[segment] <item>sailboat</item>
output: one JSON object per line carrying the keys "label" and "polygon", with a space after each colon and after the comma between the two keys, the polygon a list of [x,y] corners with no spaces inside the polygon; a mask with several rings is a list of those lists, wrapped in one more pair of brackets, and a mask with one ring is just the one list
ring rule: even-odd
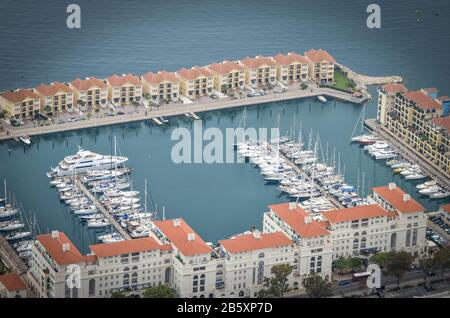
{"label": "sailboat", "polygon": [[[368,134],[364,134],[364,129],[365,109],[366,105],[364,102],[363,107],[363,108],[356,124],[352,133],[351,142],[356,142],[362,145],[369,145],[375,143],[377,140],[375,136]],[[359,124],[361,125],[360,131],[360,135],[356,136],[355,135],[356,130]]]}

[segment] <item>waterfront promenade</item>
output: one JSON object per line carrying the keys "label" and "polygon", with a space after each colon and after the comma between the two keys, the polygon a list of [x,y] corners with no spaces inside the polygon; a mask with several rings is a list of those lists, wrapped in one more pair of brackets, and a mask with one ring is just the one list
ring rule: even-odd
{"label": "waterfront promenade", "polygon": [[305,90],[301,90],[295,87],[290,87],[289,90],[283,93],[271,93],[265,96],[253,97],[246,97],[234,100],[227,98],[215,100],[211,99],[204,101],[195,101],[189,104],[176,104],[164,105],[156,109],[146,110],[141,107],[137,113],[119,115],[110,117],[96,118],[95,115],[91,118],[86,120],[39,127],[23,127],[11,128],[9,136],[6,132],[6,126],[4,132],[0,132],[0,140],[4,140],[18,137],[22,135],[32,136],[80,129],[126,123],[138,121],[147,120],[153,117],[164,116],[176,116],[191,112],[197,113],[216,110],[264,104],[274,102],[278,102],[302,98],[315,97],[322,95],[326,97],[344,101],[347,102],[360,104],[364,102],[366,98],[361,98],[348,93],[328,88],[309,88]]}
{"label": "waterfront promenade", "polygon": [[419,165],[423,172],[429,177],[436,180],[439,184],[447,190],[450,190],[450,175],[415,149],[410,145],[404,142],[396,136],[387,128],[383,126],[378,124],[375,119],[368,119],[365,121],[365,125],[376,134],[389,142],[399,151],[400,155],[406,159],[415,163]]}

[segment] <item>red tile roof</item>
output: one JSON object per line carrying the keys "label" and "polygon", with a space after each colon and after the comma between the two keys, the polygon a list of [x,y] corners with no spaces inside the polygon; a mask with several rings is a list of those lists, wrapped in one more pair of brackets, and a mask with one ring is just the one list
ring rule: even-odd
{"label": "red tile roof", "polygon": [[[169,239],[172,244],[185,256],[190,256],[204,254],[208,254],[212,252],[212,248],[206,244],[198,234],[194,232],[192,228],[182,219],[176,219],[179,220],[179,225],[175,226],[176,220],[171,220],[155,221],[154,223],[156,227],[160,230],[165,237]],[[188,239],[188,234],[194,234],[194,238],[191,240]]]}
{"label": "red tile roof", "polygon": [[401,213],[411,213],[425,211],[424,207],[412,198],[404,202],[404,194],[408,194],[396,185],[394,189],[389,189],[389,184],[388,186],[374,187],[373,190],[376,193]]}
{"label": "red tile roof", "polygon": [[305,223],[305,218],[309,214],[299,206],[297,204],[295,208],[291,209],[290,210],[289,203],[281,203],[283,204],[271,205],[268,207],[294,231],[301,237],[316,237],[329,235],[329,232],[318,222],[313,219],[312,218],[310,223]]}
{"label": "red tile roof", "polygon": [[[62,265],[81,263],[85,261],[85,257],[80,253],[76,247],[70,240],[63,232],[59,232],[58,237],[53,239],[51,234],[38,235],[37,239],[43,246],[48,253],[57,264]],[[69,251],[63,251],[63,244],[69,244]]]}
{"label": "red tile roof", "polygon": [[402,93],[407,91],[407,89],[403,84],[399,83],[390,83],[381,86],[381,90],[389,94],[395,94],[399,92],[403,92]]}
{"label": "red tile roof", "polygon": [[450,213],[450,204],[444,204],[446,205],[442,205],[441,208],[442,209],[447,212]]}
{"label": "red tile roof", "polygon": [[433,87],[429,88],[423,88],[421,89],[427,93],[437,93],[438,91],[438,89]]}
{"label": "red tile roof", "polygon": [[305,56],[311,61],[314,63],[319,63],[323,61],[327,61],[332,63],[336,63],[335,59],[325,50],[320,49],[318,50],[312,49],[310,50],[305,52]]}
{"label": "red tile roof", "polygon": [[450,101],[450,97],[448,96],[441,96],[436,99],[441,102],[447,101]]}
{"label": "red tile roof", "polygon": [[239,235],[235,237],[229,239],[218,241],[221,245],[227,252],[232,253],[236,253],[259,250],[264,249],[280,247],[292,245],[293,241],[287,237],[284,233],[280,232],[276,232],[272,233],[259,233],[260,237],[256,238],[254,234],[249,234]]}
{"label": "red tile roof", "polygon": [[237,63],[229,61],[224,61],[221,63],[215,63],[208,66],[209,69],[222,75],[227,74],[231,72],[242,71],[243,67]]}
{"label": "red tile roof", "polygon": [[13,91],[9,91],[1,93],[0,95],[4,98],[14,103],[21,102],[26,99],[28,98],[33,99],[39,99],[39,96],[31,90],[29,89],[18,89],[20,90]]}
{"label": "red tile roof", "polygon": [[447,130],[447,134],[449,134],[450,136],[450,117],[439,117],[431,120],[432,123],[437,126],[441,128],[443,128]]}
{"label": "red tile roof", "polygon": [[362,219],[383,216],[388,216],[388,212],[381,207],[380,205],[376,204],[360,206],[355,207],[346,208],[335,210],[322,212],[322,215],[330,221],[330,223],[336,223],[345,222]]}
{"label": "red tile roof", "polygon": [[296,62],[306,64],[308,61],[305,57],[294,52],[291,52],[286,55],[280,53],[274,56],[273,58],[278,64],[283,65],[289,65]]}
{"label": "red tile roof", "polygon": [[152,238],[150,237],[141,238],[105,244],[98,244],[89,246],[91,250],[97,257],[101,258],[120,255],[122,254],[137,253],[159,249],[167,250],[171,246],[161,245]]}
{"label": "red tile roof", "polygon": [[69,87],[59,82],[54,82],[49,85],[41,84],[40,85],[36,87],[36,90],[40,92],[42,95],[47,96],[53,96],[57,94],[57,93],[61,91],[66,93],[70,93],[74,91]]}
{"label": "red tile roof", "polygon": [[213,74],[209,71],[208,71],[206,67],[194,67],[190,69],[183,68],[176,72],[179,74],[179,75],[189,80],[194,80],[200,77],[213,77]]}
{"label": "red tile roof", "polygon": [[249,68],[254,69],[256,69],[264,65],[268,65],[268,66],[272,67],[277,65],[277,63],[270,58],[261,56],[257,56],[253,58],[249,57],[244,58],[241,62],[243,64]]}
{"label": "red tile roof", "polygon": [[10,292],[27,289],[27,287],[22,279],[19,275],[15,274],[3,274],[5,275],[0,275],[0,283]]}
{"label": "red tile roof", "polygon": [[435,100],[423,92],[421,91],[409,91],[403,94],[404,96],[407,100],[415,103],[415,105],[425,111],[427,110],[434,109],[438,109],[442,108],[442,105],[441,105]]}
{"label": "red tile roof", "polygon": [[142,76],[145,80],[152,84],[159,84],[165,81],[173,83],[177,83],[179,81],[174,72],[160,71],[156,73],[149,72]]}
{"label": "red tile roof", "polygon": [[77,79],[71,82],[72,85],[79,91],[84,91],[89,89],[93,87],[104,88],[108,87],[107,86],[104,82],[94,77],[91,77],[84,80],[78,79]]}
{"label": "red tile roof", "polygon": [[132,84],[130,85],[138,86],[142,85],[141,81],[139,77],[132,74],[128,74],[120,76],[119,76],[115,74],[107,78],[108,83],[113,87],[118,87],[123,86],[127,84]]}

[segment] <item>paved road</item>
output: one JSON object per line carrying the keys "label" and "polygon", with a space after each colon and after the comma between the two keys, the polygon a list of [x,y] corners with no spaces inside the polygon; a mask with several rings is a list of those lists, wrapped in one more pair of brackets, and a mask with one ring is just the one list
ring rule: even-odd
{"label": "paved road", "polygon": [[193,112],[197,113],[214,110],[264,104],[265,103],[275,102],[322,95],[349,102],[356,103],[361,103],[365,100],[356,97],[351,94],[327,88],[319,88],[302,90],[293,87],[288,91],[284,93],[272,93],[265,96],[238,99],[234,100],[227,98],[216,100],[209,99],[197,101],[191,104],[178,104],[166,105],[150,111],[145,111],[142,109],[137,113],[120,115],[111,117],[98,118],[94,115],[91,119],[69,123],[55,124],[49,126],[24,128],[22,127],[12,128],[12,135],[6,135],[6,130],[0,134],[0,140],[13,138],[22,135],[35,135],[94,127],[108,125],[138,121],[144,120],[159,116],[169,116],[182,115],[189,112]]}

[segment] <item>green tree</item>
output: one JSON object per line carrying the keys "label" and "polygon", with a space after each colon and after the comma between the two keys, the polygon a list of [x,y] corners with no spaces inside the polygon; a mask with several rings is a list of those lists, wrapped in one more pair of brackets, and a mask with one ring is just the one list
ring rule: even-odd
{"label": "green tree", "polygon": [[389,252],[388,259],[386,263],[386,274],[396,277],[398,286],[400,284],[400,280],[407,271],[411,265],[413,261],[413,257],[410,253],[403,251],[398,252]]}
{"label": "green tree", "polygon": [[226,94],[226,93],[228,90],[228,85],[224,84],[221,86],[221,92],[225,94]]}
{"label": "green tree", "polygon": [[334,268],[338,273],[342,274],[347,272],[351,267],[348,258],[341,257],[335,261],[334,264]]}
{"label": "green tree", "polygon": [[371,256],[369,259],[370,262],[378,265],[383,269],[385,269],[389,258],[389,253],[384,252],[380,252]]}
{"label": "green tree", "polygon": [[50,105],[46,105],[44,108],[44,111],[48,114],[52,112],[52,107]]}
{"label": "green tree", "polygon": [[146,298],[174,298],[177,296],[175,290],[174,290],[169,287],[165,285],[158,285],[158,286],[146,288],[144,291],[143,296]]}
{"label": "green tree", "polygon": [[358,257],[351,257],[349,260],[351,270],[355,271],[359,271],[361,269],[362,265],[362,259]]}
{"label": "green tree", "polygon": [[0,118],[4,119],[6,116],[6,110],[0,110]]}
{"label": "green tree", "polygon": [[100,109],[99,107],[96,107],[95,110],[96,116],[98,120]]}
{"label": "green tree", "polygon": [[431,274],[436,268],[436,261],[433,255],[428,255],[419,259],[419,265],[424,274],[424,281],[427,287],[430,287],[430,283],[429,279],[431,275]]}
{"label": "green tree", "polygon": [[288,278],[290,274],[291,274],[293,270],[293,266],[289,264],[281,264],[272,266],[271,271],[272,277],[264,279],[264,288],[258,293],[258,297],[263,298],[268,298],[272,297],[279,298],[283,298],[285,293],[289,291],[290,289],[288,282]]}
{"label": "green tree", "polygon": [[437,269],[441,271],[441,276],[443,276],[444,275],[446,270],[450,268],[450,247],[443,247],[434,254],[434,257],[436,268]]}
{"label": "green tree", "polygon": [[332,295],[332,283],[325,279],[315,273],[309,275],[303,279],[302,283],[305,288],[306,294],[311,298],[319,298],[328,297]]}
{"label": "green tree", "polygon": [[124,294],[126,293],[118,292],[112,292],[111,294],[111,298],[125,298],[128,297]]}

